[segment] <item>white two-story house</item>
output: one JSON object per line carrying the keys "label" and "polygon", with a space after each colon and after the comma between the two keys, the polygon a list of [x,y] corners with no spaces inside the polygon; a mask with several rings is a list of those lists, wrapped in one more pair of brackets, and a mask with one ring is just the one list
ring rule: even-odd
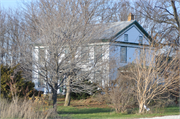
{"label": "white two-story house", "polygon": [[[89,59],[91,59],[91,61],[87,62],[90,64],[92,60],[92,62],[96,62],[96,54],[100,52],[102,57],[100,57],[100,61],[105,62],[106,62],[106,64],[101,66],[101,68],[95,69],[93,73],[89,76],[92,81],[101,79],[102,85],[106,83],[110,80],[112,80],[116,78],[118,74],[118,68],[132,62],[135,58],[135,54],[136,52],[140,52],[144,45],[145,46],[149,46],[151,42],[151,39],[149,35],[139,23],[135,20],[134,21],[134,17],[131,13],[128,17],[128,21],[124,21],[111,23],[103,24],[105,25],[101,28],[105,28],[101,36],[100,36],[87,45],[87,46],[91,47],[89,51]],[[37,73],[33,73],[33,77],[37,77],[37,79],[33,79],[33,80],[35,84],[35,88],[38,90],[45,91],[47,87],[42,87],[42,85],[39,85],[39,80],[36,80],[39,78]],[[36,47],[35,49],[37,52],[36,57],[38,57],[38,50],[39,52],[41,47]]]}

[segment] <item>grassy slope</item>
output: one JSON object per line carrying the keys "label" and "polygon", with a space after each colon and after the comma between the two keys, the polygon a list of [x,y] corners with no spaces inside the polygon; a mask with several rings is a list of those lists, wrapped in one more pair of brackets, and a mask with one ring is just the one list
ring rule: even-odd
{"label": "grassy slope", "polygon": [[141,115],[139,114],[119,114],[115,113],[113,109],[109,108],[90,108],[92,107],[85,108],[81,108],[81,109],[74,107],[70,107],[72,106],[68,107],[58,106],[58,111],[59,115],[64,116],[68,116],[72,118],[131,118],[148,117],[158,116],[171,115],[176,115],[180,114],[179,111],[179,107],[169,107],[156,110],[152,110],[152,111],[157,112],[159,113],[152,113],[154,114],[149,113]]}
{"label": "grassy slope", "polygon": [[128,111],[130,112],[126,113],[122,113],[124,114],[119,113],[115,113],[114,109],[111,108],[111,106],[105,103],[98,103],[92,99],[80,100],[72,100],[71,102],[71,106],[67,107],[65,107],[63,106],[64,100],[63,98],[59,98],[58,101],[58,113],[60,116],[74,118],[94,118],[109,118],[107,119],[114,118],[132,118],[149,117],[159,116],[170,115],[176,115],[180,114],[179,109],[179,107],[170,107],[158,109],[157,108],[153,109],[150,107],[151,110],[147,113],[142,115],[140,114],[138,114],[138,109],[133,109]]}

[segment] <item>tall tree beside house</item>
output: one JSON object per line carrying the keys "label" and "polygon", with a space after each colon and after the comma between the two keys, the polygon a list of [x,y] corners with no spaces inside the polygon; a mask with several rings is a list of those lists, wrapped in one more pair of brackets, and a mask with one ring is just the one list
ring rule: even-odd
{"label": "tall tree beside house", "polygon": [[[34,82],[38,83],[39,87],[34,87],[40,89],[40,87],[46,86],[50,88],[53,94],[53,107],[55,112],[57,108],[57,92],[60,87],[66,86],[66,93],[65,106],[70,106],[70,95],[71,91],[79,90],[76,92],[88,91],[89,93],[94,89],[91,85],[87,85],[83,84],[84,80],[89,79],[89,75],[94,71],[94,69],[103,65],[100,63],[94,63],[91,55],[94,55],[90,52],[95,49],[87,44],[95,37],[98,37],[101,25],[95,25],[95,23],[98,23],[97,18],[100,7],[104,4],[105,0],[96,1],[92,1],[86,0],[87,1],[79,0],[66,0],[62,1],[56,0],[53,1],[49,0],[43,0],[39,1],[36,1],[26,5],[26,8],[23,13],[24,15],[24,20],[27,24],[26,37],[28,39],[27,42],[26,47],[33,49],[33,53],[31,50],[22,52],[25,61],[23,68],[33,72],[33,76]],[[33,59],[28,58],[33,54]],[[78,86],[82,88],[72,88]],[[33,68],[30,67],[32,64]]]}
{"label": "tall tree beside house", "polygon": [[[97,0],[99,1],[91,0],[67,0],[63,1],[57,0],[49,1],[51,0],[42,0],[38,1],[34,1],[30,3],[26,3],[24,8],[13,11],[9,10],[8,14],[1,10],[1,34],[1,51],[2,63],[5,64],[11,65],[12,67],[19,63],[20,63],[24,71],[23,73],[23,77],[26,76],[28,80],[31,75],[33,71],[33,75],[32,79],[40,86],[38,88],[42,87],[46,85],[49,88],[51,88],[54,94],[54,106],[56,109],[56,100],[57,92],[58,88],[66,85],[67,93],[67,99],[65,104],[66,106],[70,104],[70,97],[69,92],[73,91],[78,92],[85,91],[91,93],[92,87],[88,86],[82,85],[81,81],[87,80],[92,73],[96,75],[96,77],[100,78],[98,74],[103,73],[101,72],[95,73],[95,68],[100,67],[104,64],[100,63],[97,63],[98,59],[102,60],[102,52],[104,52],[100,44],[96,49],[98,52],[95,56],[96,61],[92,63],[92,59],[88,59],[88,57],[94,57],[92,53],[94,49],[92,46],[86,46],[94,37],[98,38],[101,33],[101,27],[100,23],[111,22],[123,20],[123,12],[118,12],[123,9],[115,10],[121,6],[127,10],[128,10],[129,2],[126,0],[115,2],[107,0]],[[74,88],[80,86],[81,90]],[[86,64],[89,63],[87,67],[83,64]],[[112,6],[109,9],[108,6]],[[98,23],[100,25],[94,25]],[[101,48],[99,51],[97,48]],[[80,48],[79,46],[84,46]]]}
{"label": "tall tree beside house", "polygon": [[[141,0],[137,0],[135,4],[136,4],[136,9],[135,9],[138,14],[138,18],[143,19],[144,19],[144,24],[149,27],[148,28],[151,33],[150,33],[154,40],[156,40],[157,46],[159,46],[159,48],[167,49],[171,49],[171,53],[174,55],[180,56],[179,53],[180,53],[179,49],[180,43],[180,13],[179,15],[180,11],[179,4],[180,6],[180,1],[176,0],[160,0],[162,1],[156,0],[149,0],[145,1]],[[177,83],[173,86],[177,89],[179,88],[179,83]],[[168,57],[168,53],[170,52],[165,52],[166,57]]]}

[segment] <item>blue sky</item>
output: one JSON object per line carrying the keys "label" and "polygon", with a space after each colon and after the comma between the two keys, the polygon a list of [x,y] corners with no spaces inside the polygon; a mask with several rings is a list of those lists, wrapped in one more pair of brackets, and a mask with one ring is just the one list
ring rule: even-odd
{"label": "blue sky", "polygon": [[17,8],[19,4],[20,5],[23,1],[32,1],[30,0],[0,0],[0,6],[6,9],[10,8],[14,9],[12,8]]}
{"label": "blue sky", "polygon": [[[17,8],[19,4],[20,5],[23,1],[33,1],[31,0],[0,0],[0,7],[2,7],[6,9],[11,8]],[[129,0],[132,1],[134,0]]]}
{"label": "blue sky", "polygon": [[[17,2],[18,0],[0,0],[0,5],[1,5],[1,7],[4,7],[4,8],[14,8],[14,7],[17,7]],[[19,0],[20,1],[20,0]]]}

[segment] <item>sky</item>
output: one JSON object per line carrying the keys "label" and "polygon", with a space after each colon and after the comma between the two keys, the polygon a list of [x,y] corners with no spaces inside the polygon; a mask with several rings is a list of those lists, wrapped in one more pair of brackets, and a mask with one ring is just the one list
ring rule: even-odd
{"label": "sky", "polygon": [[0,3],[1,7],[5,8],[5,9],[17,7],[17,1],[21,1],[19,0],[0,0]]}
{"label": "sky", "polygon": [[[0,7],[7,9],[9,8],[13,9],[18,7],[18,5],[22,3],[24,1],[32,1],[30,0],[0,0]],[[131,0],[129,1],[134,1],[132,0]]]}
{"label": "sky", "polygon": [[1,7],[6,9],[11,8],[12,9],[17,8],[19,4],[20,4],[24,1],[31,1],[29,0],[0,0],[0,5]]}

